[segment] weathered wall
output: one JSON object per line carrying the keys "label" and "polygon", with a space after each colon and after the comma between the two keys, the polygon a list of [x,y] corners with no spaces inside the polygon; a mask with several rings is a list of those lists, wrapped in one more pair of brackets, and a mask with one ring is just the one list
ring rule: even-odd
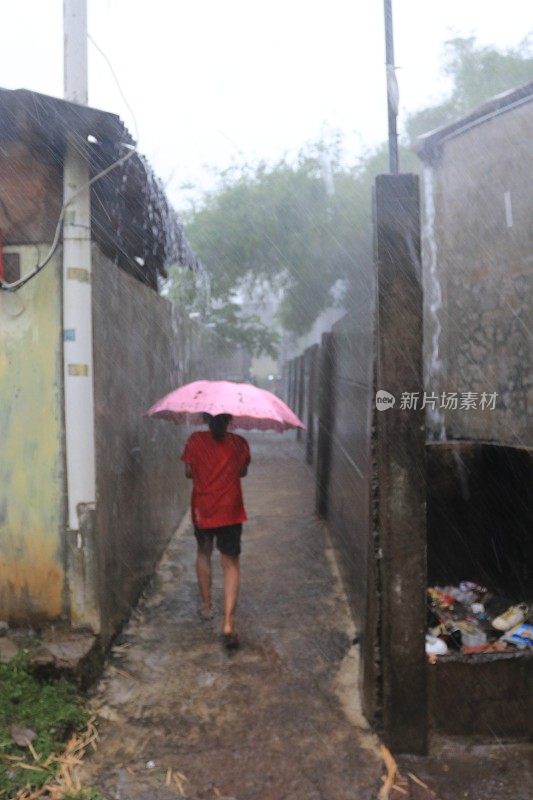
{"label": "weathered wall", "polygon": [[496,410],[444,410],[428,417],[430,432],[438,438],[444,429],[448,438],[470,438],[529,445],[533,444],[532,387],[532,352],[529,339],[532,323],[533,272],[531,268],[531,253],[533,249],[533,221],[531,215],[531,165],[533,161],[533,101],[492,118],[443,142],[441,155],[432,167],[426,167],[425,184],[424,265],[426,388],[435,392],[498,392]]}
{"label": "weathered wall", "polygon": [[[15,294],[0,293],[0,617],[22,622],[58,617],[62,613],[64,582],[62,532],[64,521],[64,490],[62,424],[61,264],[59,252],[42,273]],[[19,252],[22,276],[33,268],[39,250],[44,253],[49,245],[31,246],[9,247],[6,252]]]}
{"label": "weathered wall", "polygon": [[[376,446],[377,514],[379,541],[380,619],[379,624],[383,721],[385,741],[395,752],[423,752],[427,745],[427,677],[423,661],[426,621],[425,436],[423,411],[405,409],[398,403],[376,413]],[[411,393],[419,392],[423,384],[423,357],[422,352],[423,306],[420,241],[420,220],[418,176],[406,174],[377,176],[375,184],[375,235],[377,286],[376,382],[378,390],[386,390],[397,398],[404,391]]]}
{"label": "weathered wall", "polygon": [[[67,618],[76,627],[90,627],[108,640],[126,617],[176,525],[188,506],[190,485],[185,481],[179,455],[187,431],[171,424],[142,417],[144,412],[163,394],[194,377],[226,377],[236,363],[231,354],[220,353],[210,332],[184,318],[176,307],[110,263],[93,247],[93,282],[95,421],[97,472],[97,509],[87,509],[79,533],[66,531],[62,375],[61,249],[41,274],[15,294],[0,293],[0,609],[0,617],[32,624],[42,619]],[[6,247],[6,252],[19,252],[22,275],[35,265],[35,246]]]}
{"label": "weathered wall", "polygon": [[94,367],[96,422],[97,494],[95,533],[103,639],[107,639],[128,615],[132,604],[152,570],[171,534],[188,506],[190,486],[185,480],[179,458],[186,430],[167,422],[143,418],[143,413],[160,397],[181,383],[200,377],[211,377],[216,362],[217,372],[223,371],[223,361],[212,352],[210,338],[167,301],[115,267],[93,248]]}
{"label": "weathered wall", "polygon": [[368,306],[356,315],[345,317],[333,327],[333,374],[330,389],[333,393],[333,417],[329,487],[328,520],[332,536],[340,555],[340,563],[356,620],[360,631],[364,628],[367,609],[367,584],[368,548],[371,541],[370,505],[371,501],[371,462],[370,455],[373,394],[373,308]]}
{"label": "weathered wall", "polygon": [[429,721],[433,730],[440,734],[455,736],[478,736],[493,744],[496,739],[514,738],[531,742],[533,734],[533,652],[528,651],[470,655],[453,654],[438,660],[436,664],[428,665]]}
{"label": "weathered wall", "polygon": [[316,467],[316,460],[317,456],[316,447],[318,416],[318,380],[319,358],[319,345],[314,344],[305,351],[305,380],[304,384],[305,396],[305,406],[304,415],[302,419],[306,427],[304,434],[306,462]]}
{"label": "weathered wall", "polygon": [[402,391],[419,392],[422,386],[422,302],[418,184],[416,175],[378,176],[375,191],[375,257],[376,293],[360,297],[359,307],[335,324],[331,332],[323,335],[318,360],[318,404],[313,397],[313,381],[297,379],[309,353],[292,360],[286,373],[291,408],[305,411],[316,403],[318,414],[316,446],[317,511],[327,522],[361,640],[363,708],[368,719],[382,726],[385,740],[394,751],[423,752],[426,747],[427,717],[427,679],[424,656],[426,571],[425,566],[425,463],[423,412],[404,409],[399,403],[381,412],[375,411],[375,385],[400,397]]}
{"label": "weathered wall", "polygon": [[0,229],[5,244],[32,243],[36,244],[52,241],[61,207],[62,189],[62,170],[51,154],[37,142],[34,147],[21,142],[3,141],[0,153]]}
{"label": "weathered wall", "polygon": [[[326,518],[354,618],[360,633],[364,658],[363,680],[365,711],[371,719],[376,711],[376,677],[374,660],[377,631],[378,598],[375,591],[376,571],[372,515],[373,479],[372,450],[372,431],[374,384],[374,316],[372,303],[364,303],[355,314],[348,314],[334,326],[332,332],[323,335],[320,349],[310,348],[304,355],[289,362],[285,375],[287,380],[287,397],[294,410],[304,408],[307,429],[304,439],[306,458],[316,469],[317,491],[317,513]],[[298,377],[303,362],[306,366],[306,379],[300,384]]]}

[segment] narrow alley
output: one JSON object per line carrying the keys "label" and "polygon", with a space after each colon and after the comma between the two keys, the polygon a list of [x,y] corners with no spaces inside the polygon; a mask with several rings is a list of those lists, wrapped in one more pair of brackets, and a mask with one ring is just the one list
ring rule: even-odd
{"label": "narrow alley", "polygon": [[6,3],[0,117],[0,800],[533,800],[533,447],[531,315],[532,271],[533,47],[525,2],[396,2],[138,2],[87,0]]}
{"label": "narrow alley", "polygon": [[[162,560],[154,580],[121,637],[91,703],[101,719],[99,748],[84,767],[84,782],[97,786],[106,797],[127,800],[166,800],[183,794],[189,798],[237,798],[241,800],[375,800],[383,767],[375,738],[366,729],[356,704],[356,648],[352,646],[353,626],[329,549],[324,527],[314,516],[313,481],[308,467],[303,463],[293,435],[250,435],[253,462],[243,486],[249,519],[243,535],[243,581],[238,618],[241,649],[229,657],[220,644],[219,615],[213,623],[199,621],[195,568],[195,543],[188,520],[181,525]],[[220,612],[222,597],[220,567],[215,565],[215,601]]]}

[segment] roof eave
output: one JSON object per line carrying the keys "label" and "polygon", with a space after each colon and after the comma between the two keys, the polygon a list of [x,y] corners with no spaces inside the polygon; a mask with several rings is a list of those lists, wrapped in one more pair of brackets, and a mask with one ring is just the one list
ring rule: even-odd
{"label": "roof eave", "polygon": [[443,144],[450,139],[462,134],[474,127],[524,104],[533,101],[533,80],[520,86],[497,95],[476,108],[470,113],[459,119],[420,136],[413,149],[422,160],[429,163],[434,163],[440,156]]}

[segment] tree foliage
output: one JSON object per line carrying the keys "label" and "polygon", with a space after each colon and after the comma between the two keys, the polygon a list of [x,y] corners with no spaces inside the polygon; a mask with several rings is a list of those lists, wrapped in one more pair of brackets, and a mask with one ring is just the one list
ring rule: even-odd
{"label": "tree foliage", "polygon": [[212,298],[209,282],[204,275],[198,275],[186,268],[174,266],[169,271],[168,298],[187,310],[192,319],[197,319],[213,331],[221,350],[243,345],[252,355],[260,355],[264,353],[275,359],[280,338],[277,331],[267,328],[256,314],[243,313],[241,304],[231,298],[231,293],[224,298]]}
{"label": "tree foliage", "polygon": [[[334,302],[331,291],[337,280],[346,279],[361,265],[367,266],[370,247],[370,210],[368,200],[370,184],[358,170],[343,168],[334,149],[326,150],[322,144],[303,151],[294,164],[285,159],[270,167],[260,163],[256,168],[248,167],[224,176],[224,185],[206,199],[203,208],[189,216],[187,230],[194,247],[210,270],[212,296],[221,301],[230,302],[237,287],[253,295],[266,284],[281,297],[280,316],[286,327],[299,333],[307,330],[322,309]],[[334,191],[325,183],[325,169]]]}
{"label": "tree foliage", "polygon": [[[239,314],[237,295],[252,296],[267,285],[279,299],[278,317],[285,329],[301,334],[309,329],[322,310],[338,302],[338,288],[342,287],[345,306],[369,302],[372,255],[371,193],[375,175],[389,170],[386,144],[369,153],[354,164],[344,157],[339,138],[329,142],[323,141],[302,150],[296,159],[283,158],[276,164],[246,165],[221,172],[217,189],[204,197],[202,203],[185,216],[186,229],[192,245],[210,272],[211,304],[202,309],[202,317],[223,328],[225,337],[249,338],[254,350],[272,350],[276,343],[266,335],[261,338],[259,321]],[[527,41],[515,49],[504,52],[477,46],[474,38],[457,38],[447,42],[444,66],[454,85],[450,97],[440,104],[413,114],[406,122],[406,141],[400,155],[403,170],[417,171],[418,162],[410,146],[418,135],[459,117],[490,96],[533,78],[533,61]]]}
{"label": "tree foliage", "polygon": [[517,47],[501,52],[490,47],[479,47],[474,36],[466,38],[456,38],[446,41],[443,70],[452,80],[452,91],[449,97],[443,102],[410,115],[406,123],[406,128],[410,141],[414,141],[417,136],[458,119],[491,97],[527,82],[533,79],[533,57],[530,42],[527,38]]}

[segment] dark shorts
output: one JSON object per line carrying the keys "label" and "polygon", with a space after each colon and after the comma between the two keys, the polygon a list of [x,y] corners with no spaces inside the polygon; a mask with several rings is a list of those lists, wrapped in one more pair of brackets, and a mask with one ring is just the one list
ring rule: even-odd
{"label": "dark shorts", "polygon": [[195,528],[195,534],[199,547],[205,546],[208,542],[213,543],[213,540],[216,536],[216,546],[220,553],[230,556],[236,556],[240,555],[241,549],[241,545],[242,523],[209,529],[201,529]]}

